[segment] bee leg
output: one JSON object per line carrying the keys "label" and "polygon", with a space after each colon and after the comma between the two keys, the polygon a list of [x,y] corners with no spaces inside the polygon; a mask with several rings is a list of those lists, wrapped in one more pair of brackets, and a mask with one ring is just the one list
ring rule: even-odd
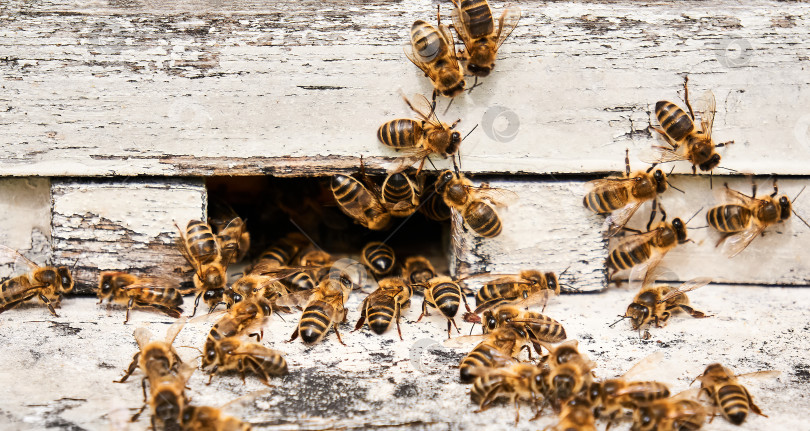
{"label": "bee leg", "polygon": [[337,324],[334,325],[334,330],[339,342],[343,345],[345,346],[345,344],[342,340],[338,329]]}
{"label": "bee leg", "polygon": [[684,77],[684,99],[692,120],[694,121],[695,119],[694,113],[690,101],[689,103],[688,82],[688,75]]}
{"label": "bee leg", "polygon": [[711,317],[710,315],[706,315],[704,312],[697,310],[694,309],[690,306],[684,305],[680,305],[680,307],[684,312],[688,313],[691,317],[696,318],[702,318]]}
{"label": "bee leg", "polygon": [[777,196],[778,192],[777,178],[774,176],[773,186],[774,192],[769,196],[773,197]]}
{"label": "bee leg", "polygon": [[198,306],[201,296],[202,296],[202,292],[200,292],[195,299],[193,311],[191,316],[193,317],[196,313],[196,310]]}
{"label": "bee leg", "polygon": [[448,319],[448,338],[450,338],[450,327],[452,321],[452,325],[457,331],[457,333],[460,333],[460,331],[454,319],[455,318],[452,318]]}
{"label": "bee leg", "polygon": [[354,330],[351,332],[354,332],[362,328],[363,324],[365,323],[366,317],[366,308],[367,300],[366,298],[361,306],[361,314],[359,319],[355,326]]}
{"label": "bee leg", "polygon": [[648,222],[646,226],[646,231],[650,231],[652,223],[653,223],[658,209],[658,200],[656,197],[652,202],[652,207],[650,217]]}
{"label": "bee leg", "polygon": [[465,292],[461,291],[461,295],[460,295],[463,301],[467,312],[469,313],[472,311],[469,306],[466,299],[466,295]]}
{"label": "bee leg", "polygon": [[206,385],[210,385],[213,378],[217,371],[218,367],[218,365],[214,365],[209,375],[209,379]]}
{"label": "bee leg", "polygon": [[146,385],[147,379],[145,376],[142,380],[142,388],[144,399],[144,403],[140,409],[131,417],[130,422],[136,422],[140,416],[147,406],[147,394]]}
{"label": "bee leg", "polygon": [[761,411],[758,406],[755,405],[752,398],[749,393],[747,389],[748,388],[742,387],[748,399],[748,403],[750,410],[758,415],[762,416],[767,418],[768,416],[761,412]]}
{"label": "bee leg", "polygon": [[515,426],[517,426],[518,425],[520,416],[519,411],[519,398],[517,395],[513,395],[513,401],[515,409],[516,416],[515,419]]}
{"label": "bee leg", "polygon": [[299,329],[297,326],[291,337],[287,342],[291,342],[298,338],[299,334]]}
{"label": "bee leg", "polygon": [[263,329],[261,329],[259,333],[252,333],[248,334],[248,337],[255,337],[258,343],[259,342],[262,340],[263,336]]}
{"label": "bee leg", "polygon": [[626,148],[625,163],[626,173],[626,177],[629,177],[630,175],[631,169],[630,171],[629,154],[629,148]]}
{"label": "bee leg", "polygon": [[420,322],[424,316],[428,316],[430,315],[427,309],[425,300],[423,300],[422,307],[422,312],[416,322]]}
{"label": "bee leg", "polygon": [[59,317],[50,301],[45,295],[39,293],[39,297],[42,302],[46,305],[49,310],[50,313],[55,317]]}
{"label": "bee leg", "polygon": [[124,324],[126,324],[128,321],[130,316],[130,312],[133,307],[134,302],[134,298],[130,298],[130,299],[128,302]]}
{"label": "bee leg", "polygon": [[237,370],[239,371],[241,379],[244,385],[246,384],[245,377],[245,367],[243,362],[243,358],[239,358],[237,361]]}
{"label": "bee leg", "polygon": [[138,365],[138,360],[140,356],[140,352],[137,352],[134,356],[132,361],[129,366],[125,374],[120,380],[116,381],[113,382],[117,383],[124,383],[134,372],[137,369]]}

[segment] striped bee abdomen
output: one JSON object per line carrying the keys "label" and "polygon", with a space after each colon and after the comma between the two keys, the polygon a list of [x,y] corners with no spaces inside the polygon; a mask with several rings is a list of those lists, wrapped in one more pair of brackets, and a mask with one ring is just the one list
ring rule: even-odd
{"label": "striped bee abdomen", "polygon": [[620,187],[606,188],[599,190],[591,190],[583,199],[583,203],[585,207],[596,213],[600,214],[609,213],[623,207],[628,203],[629,197],[629,192],[627,188]]}
{"label": "striped bee abdomen", "polygon": [[727,204],[714,207],[707,212],[707,221],[709,225],[721,232],[726,233],[730,233],[739,232],[747,228],[751,221],[751,211],[746,207],[734,204]]}
{"label": "striped bee abdomen", "polygon": [[436,28],[422,20],[418,20],[412,25],[410,35],[414,53],[420,62],[429,63],[443,56],[448,47]]}
{"label": "striped bee abdomen", "polygon": [[473,386],[470,392],[471,400],[475,404],[480,405],[486,399],[492,400],[500,390],[503,380],[502,376],[483,376],[475,379]]}
{"label": "striped bee abdomen", "polygon": [[734,424],[739,425],[745,420],[749,410],[749,397],[740,385],[724,385],[718,390],[716,396],[718,403],[725,417]]}
{"label": "striped bee abdomen", "polygon": [[487,367],[492,365],[495,357],[501,355],[499,351],[493,346],[489,344],[482,343],[477,346],[466,356],[462,360],[459,366],[460,372],[460,379],[462,383],[472,383],[476,376],[472,372],[472,368],[483,367]]}
{"label": "striped bee abdomen", "polygon": [[471,38],[477,38],[487,36],[494,33],[494,23],[491,10],[486,0],[463,0],[460,5],[460,9],[467,14],[469,20],[467,26]]}
{"label": "striped bee abdomen", "polygon": [[651,255],[651,247],[649,243],[644,243],[628,250],[618,247],[610,252],[608,262],[611,267],[619,271],[629,269],[648,260]]}
{"label": "striped bee abdomen", "polygon": [[389,327],[394,317],[395,312],[394,307],[388,304],[376,304],[369,307],[367,311],[367,318],[369,326],[375,334],[383,334]]}
{"label": "striped bee abdomen", "polygon": [[299,323],[299,332],[302,339],[306,344],[313,344],[319,341],[326,333],[333,321],[330,317],[332,306],[322,301],[316,301],[306,307]]}
{"label": "striped bee abdomen", "polygon": [[449,318],[454,317],[457,313],[460,301],[460,291],[458,286],[452,283],[443,283],[436,286],[433,290],[433,298],[436,305],[443,315]]}
{"label": "striped bee abdomen", "polygon": [[472,229],[480,236],[488,238],[494,237],[500,234],[502,230],[501,222],[497,213],[492,206],[482,201],[474,201],[464,209],[463,218]]}
{"label": "striped bee abdomen", "polygon": [[392,203],[401,202],[409,202],[415,199],[415,191],[408,179],[403,173],[395,173],[386,178],[382,186],[382,196],[384,201]]}
{"label": "striped bee abdomen", "polygon": [[364,262],[371,270],[375,275],[383,275],[387,274],[393,270],[395,262],[394,250],[389,246],[380,242],[373,242],[366,245],[362,251],[362,257]]}
{"label": "striped bee abdomen", "polygon": [[695,129],[693,121],[685,111],[671,102],[665,101],[658,101],[655,109],[657,118],[660,124],[668,136],[677,142],[683,139]]}
{"label": "striped bee abdomen", "polygon": [[213,262],[219,255],[216,238],[212,232],[211,227],[206,223],[200,220],[192,220],[188,222],[186,230],[186,241],[193,258],[202,264],[207,264]]}
{"label": "striped bee abdomen", "polygon": [[423,133],[420,125],[417,121],[409,119],[396,119],[387,122],[380,126],[377,132],[378,139],[384,144],[396,149],[409,148],[416,146],[418,138]]}

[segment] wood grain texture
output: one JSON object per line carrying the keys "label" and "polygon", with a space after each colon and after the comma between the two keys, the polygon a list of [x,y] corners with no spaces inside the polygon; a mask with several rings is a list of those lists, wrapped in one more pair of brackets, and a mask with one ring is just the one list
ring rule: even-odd
{"label": "wood grain texture", "polygon": [[[354,170],[361,154],[372,168],[391,167],[395,154],[376,141],[375,131],[385,120],[412,116],[397,92],[430,94],[430,84],[404,56],[401,48],[413,20],[435,18],[435,3],[425,0],[408,0],[400,2],[188,1],[183,2],[82,0],[40,1],[4,1],[0,30],[0,72],[4,89],[0,97],[0,123],[4,127],[1,175],[167,175],[256,174],[295,175]],[[495,72],[476,90],[459,98],[443,118],[449,121],[462,117],[461,132],[480,126],[462,145],[465,169],[471,172],[540,173],[574,173],[619,170],[623,149],[640,150],[655,142],[647,128],[654,102],[666,98],[677,102],[684,74],[690,74],[694,96],[710,88],[719,100],[715,137],[737,142],[723,151],[723,166],[753,173],[809,174],[805,161],[810,154],[810,39],[810,4],[805,2],[721,1],[641,5],[635,2],[521,2],[523,17],[512,37],[503,45]]]}
{"label": "wood grain texture", "polygon": [[182,274],[190,269],[174,244],[178,234],[173,222],[183,227],[189,219],[199,219],[205,215],[206,199],[205,189],[201,180],[168,179],[95,180],[66,178],[52,180],[53,212],[52,237],[55,263],[71,266],[76,264],[76,294],[95,294],[99,272],[110,270],[131,271],[139,275],[164,276],[180,281]]}
{"label": "wood grain texture", "polygon": [[[503,234],[493,239],[479,239],[455,220],[453,232],[460,248],[454,256],[456,271],[466,274],[484,271],[505,273],[534,268],[559,272],[569,268],[564,279],[583,292],[607,287],[604,265],[611,242],[603,238],[605,217],[594,214],[582,205],[586,182],[538,180],[534,181],[492,180],[489,185],[517,192],[520,198],[519,202],[500,212],[503,224]],[[711,207],[727,202],[723,190],[723,182],[728,181],[730,187],[747,195],[751,195],[751,178],[714,178],[714,188],[710,190],[709,179],[688,175],[670,176],[670,183],[683,190],[685,195],[671,189],[660,197],[669,221],[678,216],[684,221],[697,214],[687,226],[689,236],[694,242],[680,245],[668,253],[661,264],[661,269],[666,268],[663,281],[685,281],[698,277],[709,277],[717,282],[745,284],[810,285],[810,263],[805,246],[810,240],[810,229],[794,216],[783,223],[768,228],[763,236],[755,239],[744,252],[731,259],[725,257],[715,245],[721,236],[707,227],[706,212]],[[786,194],[792,200],[807,183],[807,179],[783,179],[778,180],[780,194]],[[651,207],[647,202],[635,215],[627,227],[645,230]],[[795,211],[807,220],[810,210],[810,200],[803,193],[794,204]],[[772,177],[756,177],[758,196],[773,193]],[[626,271],[617,275],[617,280],[627,280]]]}

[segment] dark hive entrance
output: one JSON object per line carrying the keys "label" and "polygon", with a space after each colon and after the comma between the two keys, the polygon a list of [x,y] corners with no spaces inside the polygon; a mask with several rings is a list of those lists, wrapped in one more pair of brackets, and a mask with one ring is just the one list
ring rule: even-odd
{"label": "dark hive entrance", "polygon": [[[418,212],[407,218],[394,218],[390,228],[383,231],[372,231],[355,222],[343,213],[337,205],[329,187],[329,177],[283,178],[264,176],[249,176],[245,177],[211,177],[206,181],[209,217],[216,211],[218,203],[225,203],[246,221],[251,238],[251,246],[245,261],[253,260],[275,241],[290,232],[303,232],[319,247],[332,254],[357,256],[365,244],[372,241],[383,241],[394,248],[400,261],[405,257],[418,254],[429,257],[438,268],[446,268],[445,246],[449,232],[449,222],[438,222],[430,220]],[[370,180],[380,185],[384,177],[372,176]]]}

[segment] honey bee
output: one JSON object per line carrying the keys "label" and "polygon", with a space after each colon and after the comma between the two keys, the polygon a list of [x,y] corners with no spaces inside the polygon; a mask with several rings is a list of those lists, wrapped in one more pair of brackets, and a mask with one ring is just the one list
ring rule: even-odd
{"label": "honey bee", "polygon": [[437,276],[437,274],[433,266],[428,259],[422,256],[411,256],[406,259],[403,264],[403,278],[412,285],[419,285],[424,283]]}
{"label": "honey bee", "polygon": [[523,300],[527,300],[531,297],[549,294],[559,295],[561,289],[559,281],[555,273],[551,272],[542,273],[536,270],[523,270],[516,276],[511,275],[498,278],[485,283],[476,294],[476,313],[480,313],[484,310],[494,307],[503,303]]}
{"label": "honey bee", "polygon": [[484,411],[490,407],[493,402],[502,397],[508,398],[515,407],[516,416],[515,423],[519,423],[519,402],[522,400],[529,401],[537,412],[539,400],[543,398],[543,388],[544,382],[543,369],[532,364],[518,363],[513,363],[506,366],[494,368],[483,367],[473,370],[477,377],[470,392],[471,400],[479,406],[475,413]]}
{"label": "honey bee", "polygon": [[168,280],[160,278],[146,277],[139,277],[123,272],[102,272],[100,276],[99,285],[97,293],[100,305],[106,299],[110,302],[116,302],[126,304],[127,308],[125,323],[129,320],[130,312],[133,306],[152,308],[176,318],[180,317],[182,311],[180,307],[184,301],[178,289],[172,286]]}
{"label": "honey bee", "polygon": [[714,406],[719,407],[724,418],[735,425],[741,425],[747,417],[749,410],[761,416],[767,417],[754,403],[752,398],[747,389],[737,381],[737,377],[766,376],[773,376],[778,375],[779,371],[763,371],[736,376],[732,371],[718,363],[708,365],[702,375],[695,379],[701,381],[701,392],[705,392],[710,398]]}
{"label": "honey bee", "polygon": [[216,239],[219,246],[222,259],[227,265],[241,261],[247,252],[250,246],[250,236],[246,229],[246,225],[243,219],[237,215],[235,211],[227,203],[215,201],[211,205],[210,212],[215,215],[208,218],[208,223],[216,233]]}
{"label": "honey bee", "polygon": [[435,185],[437,193],[441,195],[448,206],[459,214],[470,228],[482,237],[491,238],[500,234],[502,229],[501,221],[494,206],[503,206],[508,201],[514,200],[516,195],[510,191],[483,186],[475,187],[470,180],[466,178],[459,172],[453,173],[449,169],[440,174]]}
{"label": "honey bee", "polygon": [[705,407],[697,401],[686,398],[680,394],[673,397],[661,399],[640,405],[634,409],[632,431],[692,431],[700,429],[705,421],[707,412]]}
{"label": "honey bee", "polygon": [[563,404],[559,417],[559,422],[548,430],[552,431],[596,431],[595,421],[595,417],[590,407],[589,403],[579,398],[575,398]]}
{"label": "honey bee", "polygon": [[221,410],[213,407],[205,406],[194,406],[188,405],[183,409],[182,416],[182,431],[249,431],[252,429],[250,425],[234,417],[223,414]]}
{"label": "honey bee", "polygon": [[[469,352],[462,360],[459,365],[460,379],[461,383],[470,383],[474,381],[476,374],[476,370],[480,367],[498,367],[513,362],[513,358],[517,356],[524,347],[530,355],[529,337],[524,327],[510,324],[484,335],[484,339]],[[478,336],[464,336],[448,340],[445,344],[453,347],[466,340],[481,338]]]}
{"label": "honey bee", "polygon": [[230,292],[225,296],[229,307],[247,298],[261,297],[268,301],[272,309],[282,311],[289,312],[289,308],[277,307],[276,304],[277,299],[289,293],[285,285],[275,277],[255,274],[247,274],[242,277],[231,286]]}
{"label": "honey bee", "polygon": [[287,266],[291,263],[293,259],[309,242],[304,236],[298,233],[290,233],[279,240],[261,254],[249,272],[256,274]]}
{"label": "honey bee", "polygon": [[419,206],[419,199],[421,188],[404,173],[399,172],[390,174],[384,179],[381,190],[381,202],[393,217],[405,217],[409,216],[415,212]]}
{"label": "honey bee", "polygon": [[460,119],[449,125],[440,121],[437,116],[434,109],[423,95],[418,97],[419,108],[415,106],[403,95],[406,104],[419,116],[418,120],[410,119],[397,119],[386,122],[378,128],[377,136],[380,141],[387,146],[399,150],[403,150],[412,153],[405,157],[403,167],[413,163],[417,160],[421,160],[417,173],[421,172],[425,161],[431,154],[437,154],[445,158],[456,153],[462,141],[461,135],[458,131],[454,130]]}
{"label": "honey bee", "polygon": [[74,280],[69,269],[65,266],[52,266],[40,267],[16,251],[8,247],[0,245],[0,259],[6,260],[10,262],[22,262],[30,269],[29,273],[17,276],[3,281],[0,285],[0,313],[15,307],[31,298],[38,297],[46,306],[53,316],[59,317],[55,311],[60,305],[63,295],[71,292],[74,286]]}
{"label": "honey bee", "polygon": [[362,183],[353,177],[337,174],[332,176],[330,186],[335,199],[341,211],[353,219],[358,223],[371,230],[383,230],[387,228],[391,221],[391,215],[385,208],[378,198],[378,194],[373,193],[366,188]]}
{"label": "honey bee", "polygon": [[710,226],[717,230],[723,235],[717,246],[725,241],[723,252],[729,257],[733,257],[741,252],[758,236],[768,227],[782,222],[790,217],[792,212],[809,227],[808,223],[793,210],[792,202],[785,194],[776,199],[779,190],[775,179],[774,182],[774,192],[770,195],[756,197],[756,184],[754,184],[751,197],[729,188],[726,182],[725,187],[726,194],[731,201],[736,203],[729,203],[710,208],[707,213],[707,221]]}
{"label": "honey bee", "polygon": [[[610,249],[606,264],[611,271],[609,275],[610,280],[618,272],[624,270],[632,270],[630,280],[644,279],[648,273],[654,270],[666,254],[678,245],[688,241],[686,224],[679,218],[675,218],[671,224],[662,219],[655,229],[626,236],[619,239]],[[642,274],[638,278],[636,274]]]}
{"label": "honey bee", "polygon": [[410,285],[402,279],[398,277],[389,277],[379,281],[379,287],[365,298],[361,306],[361,315],[355,327],[355,331],[360,329],[367,319],[371,330],[376,333],[381,334],[388,330],[391,324],[392,320],[396,322],[397,329],[400,339],[403,340],[401,333],[400,324],[401,310],[410,306],[411,299],[413,292]]}
{"label": "honey bee", "polygon": [[596,417],[607,417],[609,422],[608,429],[625,407],[632,409],[641,404],[670,397],[670,392],[668,386],[662,383],[654,381],[633,381],[632,376],[641,371],[648,370],[661,361],[663,355],[660,351],[645,358],[639,362],[619,378],[608,379],[593,383],[587,390],[587,399],[592,407]]}
{"label": "honey bee", "polygon": [[593,382],[593,377],[591,371],[595,364],[578,351],[578,344],[576,340],[568,340],[555,348],[545,344],[544,345],[549,351],[544,363],[549,369],[546,379],[546,385],[548,389],[548,398],[552,405],[559,406],[573,398],[584,389],[590,387]]}
{"label": "honey bee", "polygon": [[353,283],[347,275],[343,274],[338,277],[329,277],[320,282],[315,290],[308,292],[295,292],[280,299],[279,304],[283,306],[304,306],[304,311],[297,327],[289,341],[293,341],[300,335],[305,345],[313,345],[319,342],[324,338],[330,327],[334,327],[335,333],[340,343],[344,344],[339,334],[338,325],[346,320],[347,312],[345,304],[353,287]]}
{"label": "honey bee", "polygon": [[454,318],[458,311],[459,305],[462,299],[468,312],[471,311],[466,301],[466,297],[459,284],[450,277],[440,276],[429,280],[424,286],[423,292],[424,296],[422,307],[422,313],[417,320],[418,323],[425,316],[429,316],[428,307],[437,308],[447,320],[448,339],[450,337],[451,325],[459,331]]}
{"label": "honey bee", "polygon": [[[604,214],[613,213],[608,217],[609,229],[607,235],[611,236],[621,230],[644,202],[652,200],[652,210],[647,228],[649,230],[659,208],[658,195],[666,191],[668,186],[666,175],[662,170],[658,169],[651,173],[653,166],[646,171],[638,171],[631,174],[629,162],[629,149],[625,158],[625,177],[611,177],[591,181],[586,184],[587,193],[583,199],[584,206],[597,214]],[[664,208],[660,207],[661,213],[665,215]]]}
{"label": "honey bee", "polygon": [[694,318],[701,318],[710,317],[703,312],[693,309],[685,293],[709,284],[711,280],[707,278],[696,278],[686,282],[676,289],[665,285],[645,285],[635,297],[620,321],[626,318],[630,319],[632,328],[636,330],[647,324],[653,323],[658,327],[663,327],[672,314],[679,311],[685,312]]}
{"label": "honey bee", "polygon": [[394,250],[389,246],[381,242],[369,242],[363,249],[361,253],[362,263],[376,276],[384,276],[390,273],[394,269],[396,262]]}
{"label": "honey bee", "polygon": [[[641,157],[643,161],[651,163],[663,163],[684,160],[688,160],[692,165],[693,175],[698,167],[703,171],[711,171],[719,165],[721,158],[715,149],[730,144],[735,141],[715,144],[712,135],[712,130],[716,109],[715,97],[711,91],[707,91],[700,100],[697,111],[700,118],[700,131],[695,127],[695,114],[689,101],[688,88],[688,77],[684,78],[684,97],[689,114],[672,102],[666,101],[660,101],[656,103],[655,111],[660,127],[653,127],[664,139],[671,148],[654,146],[651,154]],[[682,153],[678,151],[681,146],[685,147]]]}
{"label": "honey bee", "polygon": [[216,340],[214,348],[215,355],[213,359],[207,357],[202,368],[210,372],[209,384],[215,374],[231,371],[238,371],[244,383],[246,372],[251,372],[257,375],[264,384],[269,385],[269,378],[285,375],[288,371],[287,363],[281,352],[266,347],[258,343],[240,341],[238,335]]}
{"label": "honey bee", "polygon": [[183,362],[172,345],[176,337],[183,328],[185,324],[185,319],[180,319],[169,327],[166,334],[165,340],[161,341],[156,340],[152,341],[153,336],[149,330],[145,328],[137,328],[133,333],[135,339],[138,345],[139,350],[134,356],[124,376],[115,383],[124,383],[139,367],[147,379],[177,373],[179,367]]}
{"label": "honey bee", "polygon": [[449,220],[452,215],[452,212],[445,202],[442,196],[436,192],[435,181],[433,181],[427,186],[422,188],[419,198],[420,204],[418,209],[427,219],[440,222]]}
{"label": "honey bee", "polygon": [[[205,341],[202,358],[202,368],[206,369],[211,367],[219,356],[223,355],[220,349],[221,340],[242,334],[255,327],[261,328],[265,321],[272,313],[272,308],[269,302],[261,297],[256,296],[236,303],[213,325]],[[263,332],[260,328],[260,333],[254,335],[260,340]]]}
{"label": "honey bee", "polygon": [[[183,363],[179,367],[177,374],[168,374],[153,378],[149,377],[150,387],[150,398],[148,403],[152,412],[151,422],[153,430],[180,430],[182,423],[182,413],[189,399],[183,393],[187,381],[196,368],[188,364]],[[134,415],[131,421],[135,422],[146,406]]]}
{"label": "honey bee", "polygon": [[492,12],[487,0],[452,0],[456,7],[452,11],[453,26],[466,48],[458,54],[460,61],[466,61],[466,69],[477,78],[488,76],[494,67],[498,49],[515,28],[521,16],[521,10],[516,7],[511,7],[504,10],[499,20],[499,24],[496,31]]}
{"label": "honey bee", "polygon": [[302,252],[298,259],[299,265],[304,267],[313,266],[321,267],[330,265],[334,263],[334,260],[332,255],[320,249],[314,249],[312,250],[307,250]]}
{"label": "honey bee", "polygon": [[410,44],[404,46],[405,55],[412,62],[430,79],[434,87],[433,97],[434,101],[438,93],[448,97],[455,97],[463,92],[466,84],[461,66],[458,61],[455,49],[455,41],[449,27],[440,23],[440,17],[437,12],[438,24],[438,29],[425,21],[419,20],[415,21],[410,30]]}
{"label": "honey bee", "polygon": [[540,342],[553,343],[563,342],[566,338],[566,333],[564,327],[558,321],[540,313],[521,309],[517,307],[509,305],[503,305],[493,309],[488,309],[483,312],[483,319],[479,318],[475,314],[465,315],[465,320],[475,323],[482,323],[482,329],[484,334],[489,333],[508,324],[523,326],[536,351],[540,351]]}
{"label": "honey bee", "polygon": [[175,224],[180,234],[178,245],[180,252],[195,271],[193,281],[197,294],[192,315],[195,315],[201,296],[209,308],[209,312],[213,311],[218,304],[226,304],[224,300],[227,276],[227,261],[223,261],[218,243],[209,224],[199,220],[190,220],[187,225],[185,233]]}

